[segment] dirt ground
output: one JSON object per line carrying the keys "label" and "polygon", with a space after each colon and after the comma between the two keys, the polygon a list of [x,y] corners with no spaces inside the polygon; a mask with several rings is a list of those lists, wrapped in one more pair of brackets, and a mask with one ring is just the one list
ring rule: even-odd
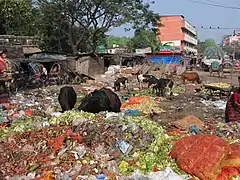
{"label": "dirt ground", "polygon": [[[166,112],[167,113],[163,113],[158,116],[159,120],[164,122],[168,122],[180,119],[188,115],[194,115],[199,118],[203,120],[212,117],[221,121],[224,121],[224,110],[220,110],[216,108],[207,107],[202,103],[200,102],[201,98],[207,94],[203,92],[198,92],[200,93],[187,93],[181,94],[173,98],[173,100],[167,100],[160,103],[161,108],[165,110]],[[221,82],[228,83],[232,85],[237,85],[238,74],[234,74],[232,78],[227,73],[225,78],[219,78],[215,73],[215,77],[210,77],[209,72],[198,71],[200,77],[203,82],[203,84],[206,83]],[[181,77],[175,77],[177,83],[181,84],[180,78]]]}

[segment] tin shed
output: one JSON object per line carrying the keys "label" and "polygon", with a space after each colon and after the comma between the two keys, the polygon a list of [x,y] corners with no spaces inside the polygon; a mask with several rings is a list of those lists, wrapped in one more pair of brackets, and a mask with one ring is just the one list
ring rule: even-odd
{"label": "tin shed", "polygon": [[76,72],[87,75],[92,76],[94,76],[99,74],[103,74],[104,72],[104,60],[100,57],[97,56],[93,54],[85,54],[87,55],[82,55],[77,58],[76,63]]}

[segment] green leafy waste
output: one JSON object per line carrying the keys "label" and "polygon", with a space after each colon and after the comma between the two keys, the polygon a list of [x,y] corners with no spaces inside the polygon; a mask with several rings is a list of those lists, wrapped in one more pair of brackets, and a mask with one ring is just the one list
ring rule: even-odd
{"label": "green leafy waste", "polygon": [[[142,152],[141,151],[139,160],[140,164],[140,170],[145,173],[151,172],[156,168],[160,170],[164,170],[166,167],[170,167],[176,172],[180,174],[186,174],[181,170],[179,169],[176,163],[168,154],[170,151],[173,145],[173,141],[174,137],[171,137],[166,134],[164,129],[155,122],[148,119],[144,117],[135,117],[127,116],[122,120],[129,123],[135,123],[145,131],[151,133],[154,137],[155,139],[146,152]],[[133,169],[129,163],[127,167],[126,162],[124,165],[124,169],[120,170],[121,173],[129,175]]]}
{"label": "green leafy waste", "polygon": [[67,125],[71,125],[71,124],[74,119],[82,117],[87,118],[90,120],[92,120],[96,119],[96,115],[90,113],[75,111],[66,111],[66,112],[62,114],[58,117],[55,117],[55,116],[50,119],[49,119],[39,116],[24,117],[16,120],[12,122],[10,127],[1,128],[0,131],[0,137],[1,139],[5,138],[10,135],[17,132],[21,132],[28,131],[36,129],[39,129],[45,126],[52,125],[50,124]]}

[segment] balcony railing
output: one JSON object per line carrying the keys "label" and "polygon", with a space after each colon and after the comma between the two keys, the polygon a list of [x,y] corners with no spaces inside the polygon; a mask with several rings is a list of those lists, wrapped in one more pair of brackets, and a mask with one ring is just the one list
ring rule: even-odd
{"label": "balcony railing", "polygon": [[185,41],[190,43],[194,45],[197,45],[197,39],[196,39],[192,37],[187,34],[184,34],[184,39]]}
{"label": "balcony railing", "polygon": [[197,49],[185,46],[183,48],[185,51],[197,53]]}
{"label": "balcony railing", "polygon": [[191,24],[186,21],[185,21],[184,25],[185,23],[184,27],[195,35],[197,35],[197,33],[196,28],[191,25]]}

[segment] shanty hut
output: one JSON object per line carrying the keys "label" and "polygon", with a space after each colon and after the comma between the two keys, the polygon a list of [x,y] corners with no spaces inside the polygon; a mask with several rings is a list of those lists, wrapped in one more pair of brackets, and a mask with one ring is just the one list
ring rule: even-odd
{"label": "shanty hut", "polygon": [[104,72],[104,62],[103,58],[93,53],[84,53],[79,55],[76,60],[76,72],[90,76],[94,76],[99,74],[103,74]]}

